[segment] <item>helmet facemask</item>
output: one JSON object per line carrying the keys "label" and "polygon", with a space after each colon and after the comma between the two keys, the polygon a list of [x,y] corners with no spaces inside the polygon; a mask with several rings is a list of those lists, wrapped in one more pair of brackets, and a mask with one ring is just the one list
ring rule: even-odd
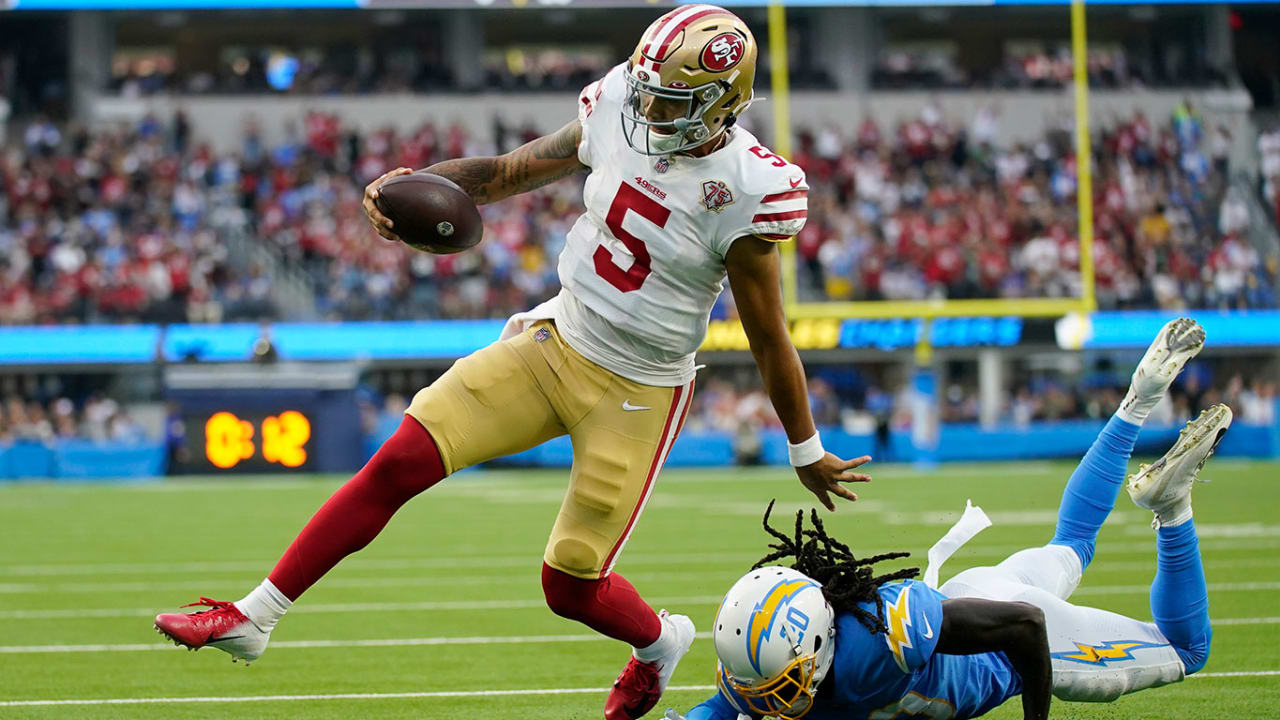
{"label": "helmet facemask", "polygon": [[622,111],[623,134],[631,148],[645,155],[667,155],[689,150],[715,139],[731,123],[725,122],[714,134],[702,118],[708,109],[725,94],[725,88],[715,81],[695,88],[664,87],[644,79],[645,70],[626,73],[627,94]]}
{"label": "helmet facemask", "polygon": [[760,715],[796,719],[803,717],[813,707],[813,695],[819,681],[816,677],[819,663],[817,653],[798,658],[773,680],[753,686],[742,684],[730,677],[730,685],[747,704],[751,711]]}

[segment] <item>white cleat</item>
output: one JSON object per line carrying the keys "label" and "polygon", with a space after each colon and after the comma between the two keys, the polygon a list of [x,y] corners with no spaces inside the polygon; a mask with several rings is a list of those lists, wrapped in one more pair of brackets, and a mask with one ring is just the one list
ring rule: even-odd
{"label": "white cleat", "polygon": [[659,662],[658,677],[659,688],[664,691],[668,684],[678,663],[689,650],[695,638],[696,632],[694,624],[689,617],[682,615],[667,615],[665,609],[659,617],[675,629],[677,640],[677,646],[671,654]]}
{"label": "white cleat", "polygon": [[1212,455],[1233,419],[1233,412],[1225,404],[1217,404],[1205,410],[1182,430],[1176,443],[1165,455],[1150,465],[1141,465],[1138,472],[1129,476],[1126,487],[1134,503],[1155,513],[1154,528],[1180,525],[1192,517],[1190,496],[1193,483],[1198,480],[1198,473]]}
{"label": "white cleat", "polygon": [[1166,324],[1148,349],[1132,376],[1130,388],[1121,406],[1122,414],[1138,407],[1146,409],[1138,414],[1143,418],[1158,403],[1187,362],[1198,354],[1204,345],[1205,335],[1203,328],[1193,320],[1186,318],[1178,318]]}

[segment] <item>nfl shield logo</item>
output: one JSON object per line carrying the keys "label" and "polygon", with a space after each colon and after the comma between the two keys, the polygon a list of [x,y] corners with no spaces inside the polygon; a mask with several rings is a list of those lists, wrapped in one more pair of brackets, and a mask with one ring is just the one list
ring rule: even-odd
{"label": "nfl shield logo", "polygon": [[541,343],[550,338],[550,331],[544,327],[538,329],[533,336],[535,342]]}
{"label": "nfl shield logo", "polygon": [[654,164],[654,170],[660,174],[666,173],[670,167],[670,162],[666,156],[661,156]]}
{"label": "nfl shield logo", "polygon": [[706,210],[719,213],[724,207],[734,202],[734,198],[731,191],[723,181],[715,180],[707,180],[702,183],[702,202]]}

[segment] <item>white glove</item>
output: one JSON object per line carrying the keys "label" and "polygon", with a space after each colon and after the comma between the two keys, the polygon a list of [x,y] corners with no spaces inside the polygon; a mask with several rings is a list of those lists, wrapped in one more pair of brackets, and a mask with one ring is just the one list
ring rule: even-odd
{"label": "white glove", "polygon": [[673,708],[668,708],[663,716],[665,720],[685,720],[684,716],[682,715]]}

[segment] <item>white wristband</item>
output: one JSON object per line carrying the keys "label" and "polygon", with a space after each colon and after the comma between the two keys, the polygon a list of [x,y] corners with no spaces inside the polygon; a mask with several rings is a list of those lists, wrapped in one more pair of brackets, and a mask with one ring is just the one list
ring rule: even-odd
{"label": "white wristband", "polygon": [[825,456],[826,452],[822,446],[819,433],[815,431],[814,435],[798,444],[788,443],[788,450],[789,458],[791,466],[800,467],[810,465],[820,460]]}

